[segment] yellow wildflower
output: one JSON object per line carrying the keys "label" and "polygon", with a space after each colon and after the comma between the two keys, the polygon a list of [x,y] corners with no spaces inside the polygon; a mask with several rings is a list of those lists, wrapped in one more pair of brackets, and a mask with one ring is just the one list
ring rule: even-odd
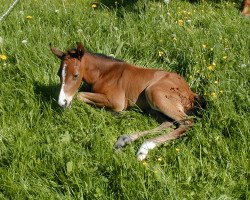
{"label": "yellow wildflower", "polygon": [[93,2],[95,3],[92,3],[91,7],[95,9],[96,8],[98,7],[97,3]]}
{"label": "yellow wildflower", "polygon": [[165,54],[164,53],[163,51],[159,51],[158,53],[159,57],[161,57]]}
{"label": "yellow wildflower", "polygon": [[176,37],[173,37],[173,40],[174,42],[178,40],[177,39]]}
{"label": "yellow wildflower", "polygon": [[223,90],[218,91],[222,94],[223,92]]}
{"label": "yellow wildflower", "polygon": [[4,60],[2,61],[7,60],[7,56],[2,54],[0,54],[0,60]]}
{"label": "yellow wildflower", "polygon": [[26,19],[32,19],[32,16],[26,16]]}
{"label": "yellow wildflower", "polygon": [[174,149],[178,152],[180,151],[180,148],[178,148]]}
{"label": "yellow wildflower", "polygon": [[211,95],[212,97],[216,98],[217,96],[215,92],[212,92]]}
{"label": "yellow wildflower", "polygon": [[147,167],[148,165],[148,164],[145,160],[142,164]]}
{"label": "yellow wildflower", "polygon": [[217,80],[213,83],[218,84],[219,82]]}
{"label": "yellow wildflower", "polygon": [[201,46],[204,48],[208,47],[204,44]]}
{"label": "yellow wildflower", "polygon": [[224,57],[222,58],[226,60],[227,58],[227,56],[222,56]]}
{"label": "yellow wildflower", "polygon": [[210,47],[210,51],[213,51],[215,49],[211,48]]}
{"label": "yellow wildflower", "polygon": [[216,64],[213,62],[212,64],[208,66],[208,68],[210,71],[214,71],[215,69]]}
{"label": "yellow wildflower", "polygon": [[162,157],[159,157],[157,160],[160,162],[163,160]]}
{"label": "yellow wildflower", "polygon": [[181,26],[185,25],[184,24],[183,20],[178,20],[177,23]]}
{"label": "yellow wildflower", "polygon": [[209,65],[208,68],[208,70],[212,71],[215,70],[215,66],[213,65]]}

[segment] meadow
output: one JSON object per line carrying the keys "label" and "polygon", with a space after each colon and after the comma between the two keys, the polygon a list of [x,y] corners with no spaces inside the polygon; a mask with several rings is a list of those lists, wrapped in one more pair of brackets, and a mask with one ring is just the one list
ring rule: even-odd
{"label": "meadow", "polygon": [[[0,21],[0,199],[158,199],[250,199],[249,176],[250,84],[250,19],[241,16],[239,10],[240,2],[226,1],[203,1],[196,3],[172,0],[170,4],[159,1],[139,1],[122,6],[112,1],[103,1],[95,4],[90,0],[78,0],[74,1],[60,0],[30,1],[19,1],[7,17]],[[115,57],[140,66],[178,72],[187,80],[192,90],[204,96],[207,102],[207,107],[202,116],[183,138],[168,143],[151,151],[148,158],[140,163],[135,155],[145,137],[128,146],[121,152],[114,151],[113,146],[120,135],[153,128],[158,124],[153,117],[143,114],[137,107],[117,115],[102,109],[79,102],[75,99],[70,109],[62,110],[57,104],[59,89],[59,79],[56,75],[60,62],[50,51],[49,44],[64,50],[75,46],[75,41],[81,41],[87,49]],[[1,0],[0,16],[10,5],[12,0]]]}

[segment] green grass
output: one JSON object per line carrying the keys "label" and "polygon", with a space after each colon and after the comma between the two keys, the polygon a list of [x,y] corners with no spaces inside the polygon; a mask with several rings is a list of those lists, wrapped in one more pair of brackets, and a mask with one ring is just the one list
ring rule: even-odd
{"label": "green grass", "polygon": [[[50,0],[42,1],[35,0],[31,1],[20,1],[6,18],[0,24],[0,37],[4,40],[0,45],[0,54],[7,55],[7,61],[0,60],[0,199],[182,199],[249,199],[249,162],[250,96],[249,92],[250,62],[250,20],[242,17],[238,9],[240,3],[225,2],[219,3],[203,2],[194,4],[184,1],[171,1],[171,5],[166,5],[160,1],[148,1],[146,5],[140,1],[125,8],[101,6],[94,10],[91,6],[91,1],[68,1]],[[64,50],[75,45],[75,41],[82,41],[86,47],[92,51],[114,56],[140,66],[176,71],[186,78],[193,90],[205,96],[208,106],[203,116],[189,132],[186,137],[167,144],[150,152],[148,159],[143,163],[137,161],[135,154],[144,138],[125,148],[123,152],[117,153],[112,149],[117,137],[122,134],[153,128],[158,124],[152,117],[143,115],[135,109],[126,112],[116,116],[104,110],[75,101],[70,109],[62,111],[56,103],[59,89],[59,80],[56,75],[60,61],[54,57],[49,49],[49,43]],[[0,0],[1,6],[0,15],[6,10],[12,1]],[[25,18],[32,15],[32,19]],[[27,40],[26,45],[21,42]]]}

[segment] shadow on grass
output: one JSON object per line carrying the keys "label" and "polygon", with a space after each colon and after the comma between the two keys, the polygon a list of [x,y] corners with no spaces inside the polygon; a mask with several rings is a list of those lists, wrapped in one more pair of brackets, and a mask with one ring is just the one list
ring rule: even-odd
{"label": "shadow on grass", "polygon": [[42,102],[42,106],[45,106],[45,104],[50,104],[52,109],[59,112],[60,111],[61,113],[61,108],[59,107],[57,103],[57,99],[59,94],[59,86],[57,84],[49,85],[45,85],[41,83],[37,82],[35,82],[34,85],[34,92],[37,98]]}

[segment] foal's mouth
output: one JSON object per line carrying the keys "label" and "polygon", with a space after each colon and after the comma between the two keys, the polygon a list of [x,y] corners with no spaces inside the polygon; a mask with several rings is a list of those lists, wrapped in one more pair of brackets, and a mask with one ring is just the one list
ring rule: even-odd
{"label": "foal's mouth", "polygon": [[65,98],[64,102],[66,102],[62,105],[59,103],[58,103],[61,108],[63,108],[64,111],[65,109],[71,107],[72,103],[72,101],[70,101],[68,102]]}

